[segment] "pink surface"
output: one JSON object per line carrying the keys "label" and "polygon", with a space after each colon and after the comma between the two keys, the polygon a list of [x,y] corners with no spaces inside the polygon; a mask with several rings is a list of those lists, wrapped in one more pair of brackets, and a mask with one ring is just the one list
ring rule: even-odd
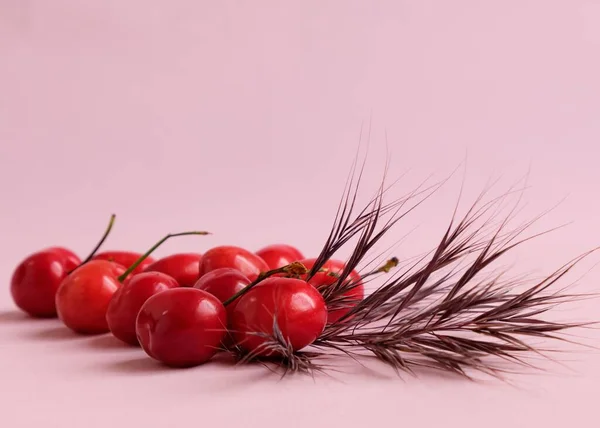
{"label": "pink surface", "polygon": [[[392,375],[336,374],[334,379],[295,377],[280,382],[261,367],[232,368],[217,364],[182,371],[160,369],[139,351],[120,347],[109,337],[74,337],[55,321],[31,321],[16,313],[7,289],[13,267],[28,253],[48,245],[67,245],[83,256],[95,242],[111,212],[118,213],[116,228],[106,248],[144,250],[164,233],[189,229],[211,229],[212,237],[187,237],[167,244],[158,252],[203,251],[216,244],[235,244],[254,249],[282,240],[298,246],[308,255],[315,255],[325,239],[363,122],[372,117],[371,155],[364,189],[368,196],[378,183],[386,143],[393,156],[392,176],[411,170],[399,193],[432,173],[443,177],[468,155],[467,183],[475,192],[493,174],[504,174],[510,184],[532,167],[525,214],[537,213],[570,196],[540,224],[545,228],[573,220],[574,224],[519,251],[519,270],[547,270],[600,243],[598,188],[600,181],[600,3],[591,0],[495,2],[465,1],[230,1],[222,2],[113,0],[101,2],[0,0],[0,273],[7,285],[0,295],[0,427],[134,427],[199,426],[322,427],[405,426],[510,427],[595,427],[600,393],[600,357],[592,351],[564,356],[573,372],[554,366],[549,374],[514,378],[517,388],[495,383],[474,384],[432,375],[403,382]],[[417,224],[421,225],[400,248],[400,256],[413,255],[435,243],[452,210],[461,178],[457,178],[398,229],[387,244],[394,242]],[[599,319],[598,303],[582,303],[577,311],[558,315]],[[597,268],[586,275],[581,288],[599,291]]]}

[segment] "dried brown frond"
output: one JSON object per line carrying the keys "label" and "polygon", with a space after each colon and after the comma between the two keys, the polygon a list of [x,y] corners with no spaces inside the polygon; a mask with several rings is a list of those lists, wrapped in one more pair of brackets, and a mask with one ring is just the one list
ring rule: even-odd
{"label": "dried brown frond", "polygon": [[[345,317],[327,327],[315,345],[321,350],[330,349],[358,355],[365,350],[398,370],[407,370],[419,366],[447,370],[465,376],[470,368],[498,377],[504,372],[490,358],[494,357],[527,366],[526,358],[531,352],[544,355],[547,350],[529,345],[526,338],[561,339],[559,332],[589,324],[584,322],[560,323],[546,320],[542,317],[549,309],[585,296],[552,289],[581,260],[595,250],[590,251],[564,265],[543,279],[532,283],[523,279],[507,280],[505,271],[480,279],[502,256],[523,243],[540,235],[518,238],[533,222],[509,232],[504,231],[514,209],[492,234],[482,234],[483,228],[492,222],[494,215],[484,219],[483,214],[493,211],[494,203],[488,203],[478,208],[474,205],[463,219],[454,226],[452,221],[433,254],[388,281],[352,308]],[[472,257],[460,271],[455,265],[463,263],[468,257]],[[442,272],[441,277],[435,279],[433,274]],[[475,221],[483,219],[483,226]]]}
{"label": "dried brown frond", "polygon": [[[376,194],[358,214],[354,214],[358,190],[364,169],[364,163],[355,179],[358,168],[355,160],[329,236],[308,276],[313,276],[336,252],[353,238],[357,240],[343,271],[337,274],[334,284],[320,288],[329,310],[350,309],[343,317],[327,326],[312,347],[313,352],[296,353],[282,336],[275,319],[272,334],[256,333],[266,339],[263,347],[250,354],[240,355],[242,362],[257,359],[266,350],[278,355],[278,363],[285,373],[297,371],[314,373],[326,369],[316,362],[329,355],[341,355],[356,360],[369,355],[387,364],[397,371],[411,373],[420,368],[437,369],[469,378],[474,370],[499,378],[512,371],[512,367],[538,367],[530,361],[536,355],[547,357],[552,348],[532,343],[531,339],[541,339],[544,343],[567,339],[561,334],[570,329],[587,326],[588,322],[558,322],[547,319],[545,315],[557,306],[591,296],[568,292],[569,288],[558,285],[576,265],[596,249],[570,261],[542,279],[534,280],[523,277],[509,277],[509,271],[498,264],[506,255],[519,246],[548,232],[523,236],[546,212],[517,227],[509,228],[519,212],[523,190],[518,182],[503,195],[485,200],[494,183],[485,187],[463,217],[457,220],[458,202],[449,223],[436,247],[426,254],[399,262],[396,258],[380,268],[363,275],[362,284],[376,279],[380,273],[395,267],[395,273],[386,275],[387,280],[359,302],[349,300],[346,293],[360,284],[351,280],[351,273],[368,258],[375,260],[371,254],[376,244],[404,217],[418,207],[444,183],[421,187],[390,203],[384,203],[384,197],[390,188],[384,185],[387,172],[386,166],[382,183]],[[518,201],[503,216],[511,195],[518,195]]]}
{"label": "dried brown frond", "polygon": [[[318,354],[309,352],[295,352],[290,344],[284,336],[278,324],[277,317],[273,316],[273,333],[259,332],[246,332],[246,334],[259,337],[265,339],[262,344],[251,352],[247,352],[237,344],[227,350],[236,357],[238,364],[246,364],[250,362],[259,362],[274,371],[271,367],[279,368],[281,372],[282,377],[292,373],[298,372],[312,375],[324,372],[325,367],[321,364],[317,363]],[[269,355],[267,358],[262,355]]]}
{"label": "dried brown frond", "polygon": [[[358,170],[358,155],[354,161],[339,204],[330,233],[322,249],[308,275],[310,280],[336,253],[354,237],[359,236],[359,241],[352,255],[352,261],[348,263],[348,268],[340,276],[340,283],[343,283],[352,270],[361,262],[369,249],[398,221],[416,208],[444,184],[447,179],[437,183],[427,185],[427,180],[423,181],[415,190],[400,197],[388,204],[383,204],[383,198],[396,182],[386,187],[386,180],[388,165],[384,168],[384,173],[381,185],[373,198],[371,198],[359,212],[355,214],[358,193],[365,167],[366,159],[362,163],[360,170]],[[377,224],[385,216],[390,217],[385,227],[374,236]],[[405,209],[403,209],[413,201],[412,205]],[[335,290],[335,286],[330,288]]]}

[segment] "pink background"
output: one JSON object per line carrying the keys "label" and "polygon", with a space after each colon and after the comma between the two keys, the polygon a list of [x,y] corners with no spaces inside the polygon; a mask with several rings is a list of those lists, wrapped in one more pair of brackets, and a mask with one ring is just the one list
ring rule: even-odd
{"label": "pink background", "polygon": [[[0,0],[0,273],[7,285],[14,265],[27,254],[47,245],[65,244],[84,256],[99,236],[111,211],[119,216],[107,247],[143,250],[168,231],[211,229],[211,238],[188,237],[166,244],[159,253],[205,249],[226,242],[254,249],[276,241],[288,241],[314,256],[324,241],[359,137],[361,124],[372,117],[371,156],[364,190],[369,196],[379,181],[386,144],[393,156],[392,176],[411,170],[398,192],[407,191],[427,175],[445,176],[467,156],[467,186],[476,192],[491,175],[504,174],[507,186],[532,167],[526,212],[535,214],[569,197],[540,224],[545,228],[573,220],[572,225],[518,251],[519,270],[546,270],[600,243],[598,187],[600,180],[600,2],[591,0],[451,1],[154,1]],[[385,426],[596,427],[600,388],[600,357],[592,351],[565,356],[572,371],[554,366],[548,374],[514,378],[517,388],[495,383],[473,384],[437,376],[401,381],[388,372],[336,374],[334,379],[295,377],[281,382],[257,366],[234,369],[216,363],[186,371],[163,370],[138,351],[119,346],[109,337],[74,337],[54,321],[28,321],[15,312],[7,288],[0,293],[0,425],[4,427],[131,427],[204,426],[212,420],[216,426]],[[416,225],[421,225],[400,248],[399,256],[414,255],[436,243],[451,212],[460,182],[460,176],[395,231],[390,244]],[[570,316],[599,319],[598,303],[582,303]],[[582,282],[582,289],[598,291],[598,271],[593,269]],[[593,343],[599,334],[587,333]]]}

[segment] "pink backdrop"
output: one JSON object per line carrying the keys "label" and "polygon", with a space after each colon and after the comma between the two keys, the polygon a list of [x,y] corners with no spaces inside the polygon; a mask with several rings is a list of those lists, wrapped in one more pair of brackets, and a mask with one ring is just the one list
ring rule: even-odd
{"label": "pink backdrop", "polygon": [[[410,171],[399,193],[432,173],[443,177],[467,157],[467,188],[477,191],[490,176],[504,174],[507,186],[532,167],[525,214],[537,213],[569,197],[540,224],[546,228],[573,220],[572,225],[518,252],[519,270],[546,270],[600,243],[598,187],[600,180],[600,3],[594,0],[448,1],[155,1],[0,0],[0,274],[7,284],[14,265],[29,252],[48,245],[65,244],[83,255],[93,245],[112,211],[119,217],[108,247],[144,250],[165,232],[207,228],[215,234],[209,238],[189,237],[168,243],[159,253],[205,249],[226,242],[254,249],[276,241],[291,242],[313,256],[325,239],[363,124],[372,118],[371,155],[364,187],[368,195],[378,183],[386,144],[393,156],[392,176]],[[15,312],[7,288],[0,293],[0,425],[4,427],[153,427],[207,425],[210,420],[219,426],[385,426],[536,427],[595,427],[600,389],[600,358],[592,351],[565,356],[571,371],[556,366],[547,374],[515,378],[516,388],[496,383],[473,384],[437,376],[399,380],[387,372],[336,374],[333,379],[296,377],[279,382],[262,368],[250,367],[237,369],[213,364],[186,371],[162,370],[136,350],[120,347],[107,337],[75,338],[54,321],[27,321]],[[421,225],[399,249],[401,257],[434,245],[451,213],[460,182],[459,176],[396,231],[391,243],[416,225]],[[576,311],[560,315],[599,318],[598,304],[582,303]],[[583,289],[598,290],[599,273],[593,269],[582,282]]]}

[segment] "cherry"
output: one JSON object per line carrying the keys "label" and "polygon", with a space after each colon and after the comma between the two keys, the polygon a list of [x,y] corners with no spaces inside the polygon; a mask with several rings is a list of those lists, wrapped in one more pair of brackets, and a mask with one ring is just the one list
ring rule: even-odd
{"label": "cherry", "polygon": [[56,304],[59,317],[67,327],[76,332],[86,334],[104,333],[110,331],[106,318],[108,307],[113,295],[126,279],[130,280],[129,275],[145,262],[147,257],[163,243],[171,237],[190,235],[205,235],[209,232],[184,232],[165,236],[152,247],[136,261],[127,268],[113,261],[101,260],[93,260],[78,268],[64,279],[56,294]]}
{"label": "cherry", "polygon": [[10,290],[13,299],[18,308],[34,317],[55,317],[57,314],[55,302],[55,296],[60,284],[67,275],[81,263],[78,257],[69,250],[55,247],[38,252],[30,255],[17,266],[12,276]]}
{"label": "cherry", "polygon": [[[57,317],[55,299],[58,288],[65,277],[82,263],[78,256],[70,250],[63,247],[55,246],[40,251],[30,255],[19,264],[12,275],[10,288],[12,297],[17,307],[31,316],[36,317]],[[91,259],[107,238],[114,224],[115,215],[111,215],[109,223],[101,239],[83,263],[87,262]]]}
{"label": "cherry", "polygon": [[56,305],[59,317],[67,327],[78,333],[85,334],[95,334],[108,332],[109,328],[106,319],[106,312],[110,301],[114,293],[121,285],[119,278],[126,271],[125,267],[113,262],[102,260],[92,260],[74,271],[64,279],[56,294]]}
{"label": "cherry", "polygon": [[304,259],[303,255],[297,248],[284,244],[275,244],[263,248],[255,253],[264,260],[270,269],[276,269],[287,265],[295,261]]}
{"label": "cherry", "polygon": [[139,274],[131,276],[129,280],[116,290],[109,303],[106,314],[107,325],[114,336],[124,342],[133,345],[139,345],[136,334],[136,318],[142,306],[148,298],[163,291],[180,286],[174,278],[160,272],[144,272]]}
{"label": "cherry", "polygon": [[[195,283],[194,288],[200,289],[210,293],[216,297],[223,303],[239,292],[251,283],[249,279],[236,269],[230,268],[221,268],[212,271],[204,275]],[[227,313],[231,313],[237,302],[236,301],[227,306]]]}
{"label": "cherry", "polygon": [[[114,262],[128,268],[132,265],[143,256],[141,253],[125,251],[105,251],[97,254],[91,260],[104,260]],[[150,265],[156,261],[148,256],[144,261],[137,266],[132,272],[134,275],[142,272]]]}
{"label": "cherry", "polygon": [[175,278],[181,287],[192,287],[199,278],[199,265],[202,255],[197,253],[181,253],[167,256],[152,263],[143,270],[146,272],[154,271],[163,273]]}
{"label": "cherry", "polygon": [[[352,287],[340,296],[345,300],[341,309],[329,310],[328,323],[332,323],[337,321],[344,316],[360,301],[364,298],[364,285],[359,274],[354,269],[348,277],[347,282],[351,283]],[[332,285],[337,281],[338,277],[343,271],[345,267],[345,262],[333,259],[329,259],[323,266],[320,271],[315,274],[308,282],[319,290]],[[309,269],[314,266],[316,259],[312,258],[299,261]]]}
{"label": "cherry", "polygon": [[136,330],[139,342],[142,348],[150,357],[172,367],[188,367],[198,365],[207,361],[216,354],[226,333],[227,317],[225,307],[216,297],[205,291],[194,288],[175,288],[164,291],[149,298],[141,307],[136,323]]}
{"label": "cherry", "polygon": [[78,265],[82,263],[79,257],[72,251],[68,249],[63,247],[55,246],[56,247],[51,247],[41,251],[44,251],[57,252],[66,258],[67,263]]}
{"label": "cherry", "polygon": [[200,277],[211,271],[221,268],[232,268],[239,271],[252,281],[256,280],[261,273],[269,270],[267,264],[257,255],[239,247],[231,246],[220,246],[211,249],[204,254],[199,264]]}
{"label": "cherry", "polygon": [[240,297],[233,311],[230,321],[231,329],[234,339],[241,348],[257,356],[270,356],[275,355],[279,352],[269,346],[269,339],[262,335],[274,336],[274,325],[276,325],[286,343],[294,350],[299,350],[313,343],[323,331],[327,321],[327,309],[323,297],[314,287],[302,279],[274,277],[263,280]]}

